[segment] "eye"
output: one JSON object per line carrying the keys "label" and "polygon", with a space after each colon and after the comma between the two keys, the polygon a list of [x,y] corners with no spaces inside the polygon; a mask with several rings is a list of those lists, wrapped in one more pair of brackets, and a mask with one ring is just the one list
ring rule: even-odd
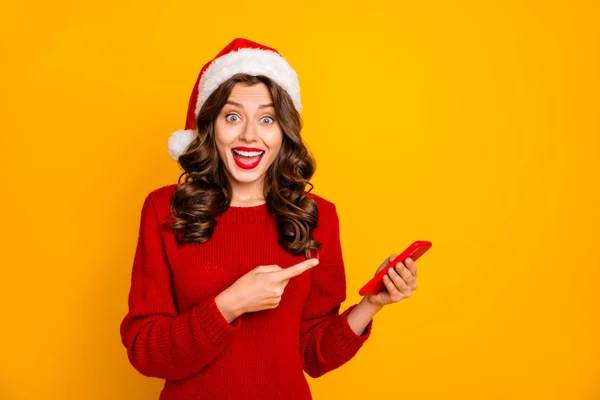
{"label": "eye", "polygon": [[269,116],[266,116],[262,118],[262,120],[266,119],[270,119],[272,121],[267,124],[271,124],[275,121],[274,120],[273,118]]}
{"label": "eye", "polygon": [[235,120],[231,120],[229,117],[231,116],[236,118],[240,118],[235,114],[227,114],[229,115],[225,115],[227,116],[225,117],[227,121],[232,122],[236,122]]}

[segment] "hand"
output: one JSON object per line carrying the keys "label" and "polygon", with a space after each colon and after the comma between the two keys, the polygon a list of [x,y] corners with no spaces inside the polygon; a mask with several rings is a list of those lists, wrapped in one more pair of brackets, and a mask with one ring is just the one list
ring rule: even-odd
{"label": "hand", "polygon": [[[406,258],[404,263],[398,262],[394,268],[389,268],[388,273],[384,276],[383,281],[386,288],[375,295],[366,296],[367,300],[371,303],[380,307],[389,304],[398,302],[406,298],[411,296],[412,292],[417,289],[416,279],[417,275],[417,265],[412,259]],[[388,266],[390,262],[396,258],[399,254],[393,254],[385,260],[375,273],[375,275]]]}
{"label": "hand", "polygon": [[[276,308],[281,300],[285,288],[291,278],[297,276],[318,264],[318,259],[312,258],[285,269],[277,265],[258,266],[241,277],[228,288],[218,295],[216,299],[217,304],[225,304],[223,307],[219,307],[226,318],[229,321],[244,313]],[[228,314],[233,314],[233,318],[228,318]],[[229,308],[226,304],[235,305]]]}

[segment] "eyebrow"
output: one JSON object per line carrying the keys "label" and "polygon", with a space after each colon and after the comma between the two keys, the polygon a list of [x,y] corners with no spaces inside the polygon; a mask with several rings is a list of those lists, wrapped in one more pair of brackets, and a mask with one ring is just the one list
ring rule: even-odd
{"label": "eyebrow", "polygon": [[[244,108],[242,104],[229,100],[225,102],[227,103],[225,104],[229,104],[237,106],[241,108]],[[259,109],[263,108],[272,107],[275,105],[272,103],[270,103],[268,104],[259,105]]]}

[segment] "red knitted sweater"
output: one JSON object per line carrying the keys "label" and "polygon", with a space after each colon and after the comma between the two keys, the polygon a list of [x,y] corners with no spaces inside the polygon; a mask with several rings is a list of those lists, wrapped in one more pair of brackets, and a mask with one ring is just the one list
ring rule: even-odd
{"label": "red knitted sweater", "polygon": [[319,226],[312,231],[314,239],[323,243],[319,256],[320,264],[290,280],[286,287],[278,308],[246,313],[228,324],[216,306],[215,297],[247,272],[260,265],[274,264],[286,268],[304,260],[305,256],[294,256],[279,245],[277,227],[265,204],[248,207],[230,207],[218,217],[213,236],[206,243],[178,246],[170,229],[161,227],[161,222],[169,217],[170,199],[176,188],[176,183],[153,191],[146,198],[142,209],[138,241],[133,263],[128,312],[120,326],[121,337],[131,363],[142,375],[166,379],[159,400],[216,399],[312,399],[304,371],[311,377],[318,377],[341,366],[353,357],[371,334],[372,320],[360,337],[349,326],[346,316],[355,304],[340,314],[340,306],[346,296],[345,274],[339,232],[339,222],[335,205],[321,197],[311,193],[319,208]]}

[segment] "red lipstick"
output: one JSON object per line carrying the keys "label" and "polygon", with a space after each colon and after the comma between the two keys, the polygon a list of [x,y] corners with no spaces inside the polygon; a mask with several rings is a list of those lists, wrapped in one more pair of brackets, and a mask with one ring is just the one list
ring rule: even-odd
{"label": "red lipstick", "polygon": [[[232,150],[232,155],[237,166],[245,170],[249,170],[253,169],[258,166],[265,152],[264,150],[256,148],[241,147],[237,147]],[[257,156],[249,156],[246,154],[240,154],[234,150],[236,150],[243,152],[251,152],[255,153],[257,152],[261,152],[261,154]]]}

